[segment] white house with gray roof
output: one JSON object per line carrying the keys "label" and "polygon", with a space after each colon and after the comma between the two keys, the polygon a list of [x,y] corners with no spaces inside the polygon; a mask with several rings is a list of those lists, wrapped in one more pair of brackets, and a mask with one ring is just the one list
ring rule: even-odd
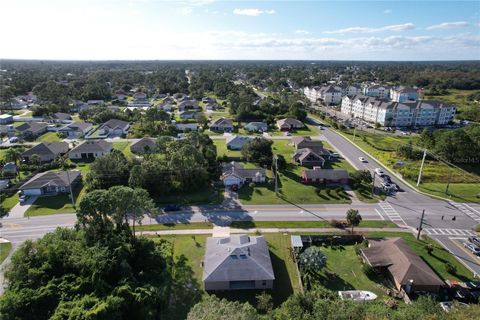
{"label": "white house with gray roof", "polygon": [[243,136],[231,135],[233,136],[228,136],[226,139],[226,145],[228,150],[241,150],[243,146],[244,145],[251,140],[252,140],[252,138],[247,136]]}
{"label": "white house with gray roof", "polygon": [[233,235],[228,237],[222,237],[218,238],[212,237],[207,238],[204,262],[203,281],[205,290],[209,291],[224,290],[263,289],[272,289],[275,278],[268,248],[265,238],[261,236],[237,235]]}
{"label": "white house with gray roof", "polygon": [[85,141],[71,150],[69,153],[69,158],[72,160],[83,160],[94,159],[100,156],[102,156],[110,153],[113,148],[112,143],[102,140],[89,140]]}
{"label": "white house with gray roof", "polygon": [[58,132],[64,135],[65,137],[70,138],[77,138],[85,136],[88,132],[92,130],[93,126],[91,123],[83,122],[73,122],[59,129]]}
{"label": "white house with gray roof", "polygon": [[20,187],[21,193],[25,195],[37,196],[46,195],[55,195],[61,193],[66,193],[70,192],[71,187],[72,188],[81,181],[81,171],[76,170],[72,171],[55,172],[49,171],[36,174],[36,175]]}
{"label": "white house with gray roof", "polygon": [[223,164],[222,169],[222,174],[221,179],[224,185],[228,187],[233,186],[237,186],[239,187],[246,183],[251,183],[249,182],[258,183],[262,183],[266,181],[265,169],[259,168],[244,168],[242,164],[237,162],[232,161],[228,163]]}
{"label": "white house with gray roof", "polygon": [[119,136],[126,135],[130,126],[131,125],[127,122],[122,120],[116,119],[111,119],[109,120],[99,127],[98,132],[99,130],[99,135],[112,136]]}

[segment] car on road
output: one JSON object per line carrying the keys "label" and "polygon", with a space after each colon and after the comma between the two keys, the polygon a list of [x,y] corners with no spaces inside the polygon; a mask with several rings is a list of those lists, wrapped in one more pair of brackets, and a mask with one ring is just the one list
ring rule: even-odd
{"label": "car on road", "polygon": [[468,237],[468,241],[476,246],[480,247],[480,238],[475,236],[470,236],[472,237]]}
{"label": "car on road", "polygon": [[464,247],[472,253],[478,256],[480,256],[480,248],[473,244],[468,242],[464,242],[463,245]]}
{"label": "car on road", "polygon": [[374,170],[376,174],[380,176],[381,177],[385,175],[385,172],[380,168],[375,168]]}
{"label": "car on road", "polygon": [[367,163],[368,161],[363,157],[359,157],[359,160],[363,163]]}
{"label": "car on road", "polygon": [[178,211],[182,208],[178,205],[174,204],[169,204],[171,205],[166,205],[163,209],[164,212],[167,212]]}

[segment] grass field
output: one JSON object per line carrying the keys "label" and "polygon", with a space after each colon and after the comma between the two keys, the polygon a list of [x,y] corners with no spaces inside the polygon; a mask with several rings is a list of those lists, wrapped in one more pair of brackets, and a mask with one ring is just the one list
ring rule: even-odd
{"label": "grass field", "polygon": [[[333,228],[329,221],[233,221],[230,225],[231,228],[245,229],[262,228]],[[150,231],[173,230],[183,230],[206,229],[213,229],[214,224],[210,222],[197,222],[193,223],[162,224],[156,224],[137,226],[135,231]],[[398,226],[391,221],[379,220],[363,220],[358,227],[365,228],[395,228]]]}
{"label": "grass field", "polygon": [[48,132],[40,136],[35,140],[38,142],[57,142],[62,141],[64,140],[59,137],[58,136],[56,132]]}
{"label": "grass field", "polygon": [[222,157],[225,155],[229,157],[235,157],[237,158],[242,156],[241,153],[241,151],[236,151],[228,150],[226,146],[226,140],[222,139],[218,140],[213,140],[213,142],[215,145],[217,149],[217,157]]}
{"label": "grass field", "polygon": [[[47,215],[67,213],[73,213],[77,210],[72,206],[71,198],[70,200],[69,194],[59,194],[61,195],[51,196],[39,197],[30,207],[25,213],[25,216],[30,216]],[[74,191],[75,206],[78,206],[80,200],[84,195],[86,191],[85,186]]]}
{"label": "grass field", "polygon": [[15,194],[9,197],[5,198],[1,205],[7,209],[10,210],[19,202],[19,197],[18,193],[15,193]]}
{"label": "grass field", "polygon": [[5,260],[9,253],[12,247],[12,244],[9,242],[5,242],[7,243],[0,243],[0,264]]}
{"label": "grass field", "polygon": [[112,144],[114,149],[121,151],[122,151],[127,158],[127,159],[131,157],[130,144],[130,142],[113,142]]}

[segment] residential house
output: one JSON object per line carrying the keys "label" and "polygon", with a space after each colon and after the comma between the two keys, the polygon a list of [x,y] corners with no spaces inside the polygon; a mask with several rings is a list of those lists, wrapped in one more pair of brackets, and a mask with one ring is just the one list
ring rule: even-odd
{"label": "residential house", "polygon": [[58,112],[52,115],[50,119],[51,119],[52,122],[57,123],[68,123],[72,121],[72,118],[70,114]]}
{"label": "residential house", "polygon": [[195,111],[182,111],[178,113],[180,114],[179,115],[180,119],[186,120],[187,119],[197,119],[200,115],[200,113]]}
{"label": "residential house", "polygon": [[144,137],[136,142],[132,143],[130,147],[131,152],[136,154],[153,153],[156,148],[156,139],[149,137]]}
{"label": "residential house", "polygon": [[69,153],[69,158],[72,160],[83,160],[94,159],[100,156],[102,156],[110,153],[113,148],[112,143],[108,142],[104,140],[89,140],[85,141],[72,149]]}
{"label": "residential house", "polygon": [[2,173],[4,176],[9,175],[15,175],[17,172],[17,165],[13,162],[6,162],[2,168]]}
{"label": "residential house", "polygon": [[173,105],[169,103],[165,103],[163,104],[157,105],[157,109],[160,110],[167,112],[171,112],[172,111]]}
{"label": "residential house", "polygon": [[127,92],[126,94],[123,90],[119,90],[115,92],[115,94],[113,98],[114,98],[121,101],[125,100],[127,97]]}
{"label": "residential house", "polygon": [[398,290],[403,290],[407,293],[421,292],[438,293],[441,287],[446,285],[429,266],[425,263],[423,259],[416,254],[402,238],[388,238],[384,239],[368,239],[368,247],[361,250],[363,260],[373,268],[382,270],[387,272]]}
{"label": "residential house", "polygon": [[195,100],[183,100],[177,104],[178,111],[180,112],[188,110],[197,110],[199,109],[198,102]]}
{"label": "residential house", "polygon": [[206,103],[205,106],[206,111],[213,111],[217,109],[217,104],[215,103]]}
{"label": "residential house", "polygon": [[4,125],[6,124],[10,124],[14,122],[13,117],[12,115],[8,114],[1,114],[0,117],[0,124]]}
{"label": "residential house", "polygon": [[207,237],[204,261],[203,281],[205,290],[210,291],[221,290],[268,289],[272,289],[275,278],[269,252],[267,242],[263,236],[243,235],[234,235],[227,237]]}
{"label": "residential house", "polygon": [[71,139],[78,138],[82,137],[86,135],[92,130],[93,126],[91,123],[83,122],[74,122],[69,124],[68,124],[59,129],[58,132],[66,137]]}
{"label": "residential house", "polygon": [[213,103],[211,104],[216,103],[216,99],[214,98],[208,97],[204,97],[203,96],[202,101],[204,104]]}
{"label": "residential house", "polygon": [[88,109],[90,106],[89,104],[78,100],[76,100],[73,102],[72,111],[75,112],[80,112]]}
{"label": "residential house", "polygon": [[23,195],[34,196],[56,195],[60,193],[69,193],[71,189],[72,189],[81,182],[81,171],[76,170],[72,171],[66,171],[58,172],[48,171],[37,174],[19,188]]}
{"label": "residential house", "polygon": [[226,145],[228,150],[241,150],[244,145],[252,139],[252,138],[247,136],[243,136],[231,135],[233,136],[228,136],[226,139]]}
{"label": "residential house", "polygon": [[87,103],[89,106],[98,105],[102,105],[104,104],[104,100],[88,100]]}
{"label": "residential house", "polygon": [[418,100],[418,93],[416,89],[409,87],[403,86],[400,86],[392,88],[391,93],[391,100],[397,102],[403,103],[404,102],[414,102]]}
{"label": "residential house", "polygon": [[133,97],[135,99],[140,99],[138,100],[147,99],[147,95],[145,93],[141,92],[138,92],[134,94]]}
{"label": "residential house", "polygon": [[172,104],[176,101],[175,100],[174,98],[170,96],[166,96],[166,97],[162,99],[162,102],[165,104]]}
{"label": "residential house", "polygon": [[233,122],[230,120],[223,117],[217,119],[213,121],[209,127],[209,130],[213,132],[233,132],[234,128]]}
{"label": "residential house", "polygon": [[319,167],[313,167],[313,169],[306,169],[301,173],[302,183],[315,184],[348,184],[349,180],[349,175],[347,170],[341,169],[323,169]]}
{"label": "residential house", "polygon": [[24,100],[17,98],[12,98],[7,102],[3,104],[1,109],[5,109],[16,110],[23,109],[27,108],[28,104]]}
{"label": "residential house", "polygon": [[116,119],[110,119],[98,128],[99,135],[103,135],[111,137],[114,136],[119,136],[126,135],[130,126],[131,125],[127,122],[122,120]]}
{"label": "residential house", "polygon": [[232,161],[228,163],[223,164],[222,169],[222,174],[221,179],[224,185],[228,187],[234,185],[239,187],[246,183],[251,183],[249,182],[258,183],[262,183],[266,181],[265,169],[259,168],[244,168],[242,164],[237,162]]}
{"label": "residential house", "polygon": [[268,130],[268,126],[266,123],[262,122],[249,122],[249,123],[245,125],[244,129],[249,132],[262,133],[267,132]]}
{"label": "residential house", "polygon": [[52,161],[61,156],[67,153],[69,149],[69,144],[66,142],[43,142],[36,145],[26,151],[22,153],[22,158],[26,163],[30,162],[33,155],[38,155],[41,162],[48,162]]}
{"label": "residential house", "polygon": [[135,99],[135,100],[128,102],[128,107],[139,108],[147,108],[152,106],[152,104],[150,100],[148,99]]}
{"label": "residential house", "polygon": [[296,119],[292,118],[287,118],[276,121],[276,124],[280,131],[287,131],[304,128],[305,126],[302,122]]}
{"label": "residential house", "polygon": [[182,131],[197,131],[198,129],[198,123],[175,123],[175,126],[177,130]]}
{"label": "residential house", "polygon": [[304,149],[299,149],[292,155],[292,159],[297,163],[302,166],[309,167],[323,167],[325,162],[325,159],[319,154],[313,150],[309,148],[302,148]]}
{"label": "residential house", "polygon": [[34,122],[29,122],[31,123],[27,123],[21,124],[22,125],[16,127],[15,130],[19,136],[21,136],[25,138],[32,137],[37,137],[44,133],[46,133],[48,128],[48,124],[46,123]]}

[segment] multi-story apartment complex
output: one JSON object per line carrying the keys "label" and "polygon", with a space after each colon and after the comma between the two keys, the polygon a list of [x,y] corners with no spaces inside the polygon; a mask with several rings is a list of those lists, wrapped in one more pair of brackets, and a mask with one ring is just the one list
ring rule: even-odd
{"label": "multi-story apartment complex", "polygon": [[361,93],[361,89],[358,85],[336,84],[332,84],[327,86],[305,87],[304,89],[304,93],[308,99],[312,102],[316,102],[319,100],[328,105],[341,103],[342,97],[349,95],[355,95]]}
{"label": "multi-story apartment complex", "polygon": [[456,107],[439,101],[431,100],[422,100],[403,102],[390,101],[385,99],[378,99],[362,95],[356,95],[354,96],[347,96],[342,99],[341,112],[373,123],[379,123],[384,126],[409,127],[407,126],[419,127],[423,126],[444,125],[453,120],[456,111]]}
{"label": "multi-story apartment complex", "polygon": [[391,89],[390,96],[391,100],[397,102],[406,102],[417,101],[418,97],[418,93],[416,89],[408,87],[402,86],[398,86],[400,87],[395,87]]}
{"label": "multi-story apartment complex", "polygon": [[386,99],[390,98],[390,94],[391,88],[390,86],[376,85],[369,85],[371,86],[367,86],[363,87],[363,94],[367,96],[374,97],[381,99]]}

